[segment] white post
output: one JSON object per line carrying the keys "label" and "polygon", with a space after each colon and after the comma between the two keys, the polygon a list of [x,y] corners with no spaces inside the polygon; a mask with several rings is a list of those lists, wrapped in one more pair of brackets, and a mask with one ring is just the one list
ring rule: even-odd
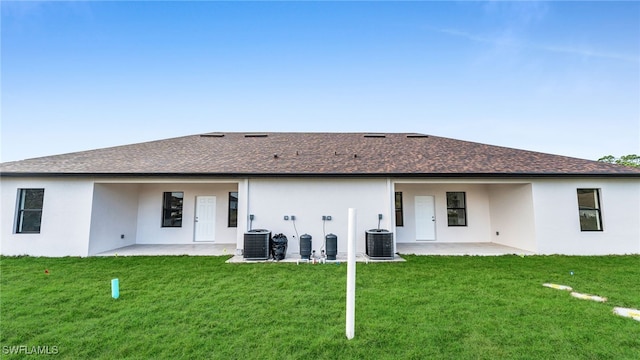
{"label": "white post", "polygon": [[355,295],[356,273],[356,209],[352,208],[349,208],[348,215],[348,234],[347,245],[348,249],[347,266],[346,313],[346,335],[349,340],[354,338],[355,312]]}

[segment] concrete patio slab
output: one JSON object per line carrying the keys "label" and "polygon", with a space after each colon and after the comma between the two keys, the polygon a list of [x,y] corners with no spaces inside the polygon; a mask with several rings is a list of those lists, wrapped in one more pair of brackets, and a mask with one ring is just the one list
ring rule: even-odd
{"label": "concrete patio slab", "polygon": [[[191,256],[222,256],[229,255],[233,256],[226,263],[250,263],[269,262],[296,263],[305,264],[310,262],[306,260],[301,260],[299,253],[287,253],[286,258],[280,261],[268,260],[245,260],[242,255],[236,255],[236,244],[136,244],[96,254],[95,256],[182,256],[186,255]],[[393,259],[373,259],[368,257],[364,254],[358,253],[356,257],[356,262],[401,262],[406,261],[396,254]],[[347,253],[338,253],[335,260],[327,260],[326,263],[339,263],[347,261]]]}
{"label": "concrete patio slab", "polygon": [[234,255],[236,250],[236,243],[231,244],[137,244],[103,252],[95,255],[96,256],[177,256],[183,255],[196,256],[215,256]]}
{"label": "concrete patio slab", "polygon": [[453,243],[431,242],[423,242],[419,243],[396,243],[396,251],[400,254],[429,255],[471,256],[495,256],[515,254],[520,255],[535,255],[535,253],[525,250],[494,243],[487,242],[469,243]]}
{"label": "concrete patio slab", "polygon": [[[428,243],[396,243],[396,249],[397,253],[392,260],[371,259],[361,252],[356,255],[356,262],[400,262],[405,261],[401,256],[402,254],[425,255],[476,256],[495,256],[515,254],[520,255],[536,255],[529,251],[494,243],[443,243],[432,242]],[[137,244],[103,252],[94,256],[178,256],[184,255],[193,256],[233,256],[226,262],[233,263],[275,262],[272,260],[256,261],[244,259],[242,255],[236,255],[236,243],[228,244]],[[286,258],[278,262],[291,263],[304,263],[298,253],[287,253]],[[328,262],[347,262],[347,253],[338,253],[337,260]]]}
{"label": "concrete patio slab", "polygon": [[[299,253],[287,253],[285,259],[277,261],[272,259],[266,260],[245,260],[242,255],[237,255],[228,260],[227,263],[267,263],[271,262],[284,263],[311,264],[311,261],[301,259]],[[370,263],[387,262],[402,262],[407,261],[400,256],[396,254],[393,259],[377,259],[371,258],[359,252],[356,256],[356,262]],[[347,253],[338,253],[336,256],[336,260],[326,260],[326,264],[335,263],[347,263]]]}

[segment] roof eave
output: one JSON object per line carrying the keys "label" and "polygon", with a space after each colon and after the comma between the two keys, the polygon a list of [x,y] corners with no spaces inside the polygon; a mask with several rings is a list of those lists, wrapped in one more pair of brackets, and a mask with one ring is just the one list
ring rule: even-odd
{"label": "roof eave", "polygon": [[140,177],[160,177],[171,178],[194,177],[229,177],[233,178],[258,177],[296,178],[303,177],[346,177],[350,178],[359,177],[427,178],[640,178],[640,173],[481,173],[477,172],[471,173],[248,173],[244,172],[222,173],[198,173],[188,172],[178,173],[174,172],[170,173],[149,172],[131,173],[78,172],[1,172],[0,177],[15,178],[33,177],[37,178],[54,177],[73,178],[88,177],[107,178],[121,177],[125,178]]}

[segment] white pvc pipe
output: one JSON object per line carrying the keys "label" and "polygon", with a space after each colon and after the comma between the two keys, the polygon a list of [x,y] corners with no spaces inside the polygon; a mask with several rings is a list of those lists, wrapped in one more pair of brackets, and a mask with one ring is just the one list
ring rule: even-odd
{"label": "white pvc pipe", "polygon": [[112,298],[117,299],[119,298],[119,279],[117,278],[111,280]]}
{"label": "white pvc pipe", "polygon": [[348,214],[347,263],[346,313],[346,335],[349,340],[354,338],[355,312],[355,295],[356,273],[356,209],[349,207]]}

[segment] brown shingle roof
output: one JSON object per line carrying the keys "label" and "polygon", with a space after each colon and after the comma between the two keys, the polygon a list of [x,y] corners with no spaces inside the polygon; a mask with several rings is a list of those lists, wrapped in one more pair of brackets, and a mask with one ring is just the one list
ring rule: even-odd
{"label": "brown shingle roof", "polygon": [[640,176],[640,169],[619,166],[592,161],[419,134],[394,133],[380,134],[350,133],[210,133],[87,151],[4,163],[0,165],[3,176],[38,175],[276,175],[351,175],[396,176],[539,176],[555,175],[576,176]]}

